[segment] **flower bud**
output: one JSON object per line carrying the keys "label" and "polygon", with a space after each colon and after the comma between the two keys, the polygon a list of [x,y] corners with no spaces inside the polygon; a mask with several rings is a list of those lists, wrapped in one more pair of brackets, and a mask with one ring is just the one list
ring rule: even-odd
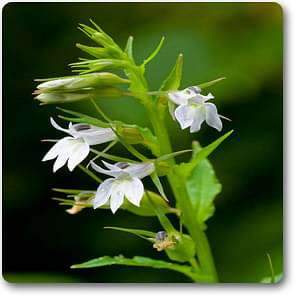
{"label": "flower bud", "polygon": [[106,48],[98,47],[92,47],[84,45],[77,43],[76,46],[77,47],[83,51],[87,53],[96,58],[105,58],[109,56],[109,52]]}
{"label": "flower bud", "polygon": [[127,143],[131,144],[135,144],[142,143],[144,140],[144,138],[138,129],[133,127],[121,127],[117,128],[117,130],[118,132]]}
{"label": "flower bud", "polygon": [[91,95],[87,94],[83,94],[77,93],[79,94],[73,93],[43,93],[34,98],[45,104],[50,104],[63,103],[74,102],[89,99]]}
{"label": "flower bud", "polygon": [[83,72],[92,72],[101,71],[108,68],[111,69],[117,69],[124,68],[127,64],[127,62],[121,59],[107,58],[102,58],[104,59],[87,60],[69,64],[72,68],[76,68],[76,71]]}
{"label": "flower bud", "polygon": [[[71,92],[67,93],[55,92],[51,92],[41,93],[37,96],[35,98],[44,104],[48,104],[67,103],[79,101],[86,100],[93,98],[102,97],[119,97],[123,95],[123,92],[119,89],[112,87],[105,87],[107,88],[99,89],[83,90],[80,92]],[[39,91],[35,92],[38,93]]]}
{"label": "flower bud", "polygon": [[75,76],[62,77],[57,79],[44,82],[38,85],[37,88],[42,90],[49,91],[62,91],[75,90],[87,88],[94,88],[98,86],[105,85],[111,85],[123,83],[128,83],[129,81],[118,76],[112,73],[103,72],[101,73],[95,73],[83,75]]}

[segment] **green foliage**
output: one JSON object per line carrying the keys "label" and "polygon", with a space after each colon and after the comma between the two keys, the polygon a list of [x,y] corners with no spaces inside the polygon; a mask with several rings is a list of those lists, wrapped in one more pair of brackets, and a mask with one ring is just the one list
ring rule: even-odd
{"label": "green foliage", "polygon": [[183,58],[183,54],[179,54],[175,64],[173,68],[167,78],[165,79],[160,88],[161,91],[169,91],[178,90],[180,86],[182,76]]}
{"label": "green foliage", "polygon": [[[194,209],[194,214],[196,215],[197,219],[200,224],[204,224],[204,222],[214,214],[215,207],[213,202],[217,194],[221,193],[221,185],[216,177],[214,170],[211,164],[207,159],[202,159],[198,164],[193,170],[191,174],[188,178],[186,184],[187,191],[191,202]],[[197,153],[201,151],[199,144],[194,143],[194,157],[197,157]]]}
{"label": "green foliage", "polygon": [[189,262],[195,256],[196,252],[195,244],[191,237],[189,235],[183,234],[176,234],[175,239],[175,246],[172,248],[166,250],[168,257],[172,260],[180,262]]}
{"label": "green foliage", "polygon": [[174,167],[174,171],[185,178],[188,178],[191,174],[192,172],[198,164],[215,150],[223,141],[233,133],[233,130],[231,130],[218,139],[207,146],[203,148],[199,151],[197,153],[190,162],[186,163],[182,163],[179,165]]}
{"label": "green foliage", "polygon": [[[182,76],[183,60],[183,55],[179,54],[175,64],[173,68],[167,77],[162,84],[160,88],[160,91],[170,91],[179,89],[181,81]],[[171,113],[175,110],[175,105],[172,101],[168,101],[167,96],[168,95],[161,95],[157,97],[157,101],[159,106],[159,109],[160,113],[163,113],[167,104]]]}
{"label": "green foliage", "polygon": [[164,42],[165,38],[166,37],[162,37],[158,45],[155,49],[144,61],[142,65],[144,67],[152,60],[154,59],[159,52]]}
{"label": "green foliage", "polygon": [[125,265],[129,266],[150,267],[160,269],[167,269],[183,273],[187,276],[196,281],[203,281],[205,282],[210,280],[209,276],[201,275],[193,272],[191,267],[185,265],[181,265],[159,260],[152,259],[147,257],[136,256],[132,258],[126,258],[120,255],[120,256],[111,257],[107,256],[102,257],[90,260],[86,262],[80,264],[76,264],[71,266],[72,269],[89,268],[94,268],[106,266],[111,265]]}
{"label": "green foliage", "polygon": [[225,77],[220,77],[220,78],[207,82],[199,84],[198,86],[202,89],[208,88],[209,87],[227,78]]}
{"label": "green foliage", "polygon": [[144,238],[148,239],[151,238],[152,241],[155,238],[156,234],[157,233],[149,231],[137,229],[124,228],[118,227],[106,226],[105,229],[110,229],[118,231],[127,232],[125,233],[130,233],[137,236],[146,239]]}
{"label": "green foliage", "polygon": [[134,62],[133,51],[133,37],[131,36],[129,36],[126,44],[125,50],[124,50],[128,57]]}

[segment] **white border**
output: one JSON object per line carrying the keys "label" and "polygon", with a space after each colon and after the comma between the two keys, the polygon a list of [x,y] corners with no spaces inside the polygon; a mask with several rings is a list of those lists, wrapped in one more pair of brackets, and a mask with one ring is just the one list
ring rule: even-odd
{"label": "white border", "polygon": [[[0,279],[0,299],[18,299],[29,300],[41,299],[46,300],[64,296],[74,300],[93,297],[109,298],[116,297],[123,299],[149,299],[153,300],[168,299],[212,299],[233,300],[264,299],[268,298],[273,300],[286,298],[299,299],[300,293],[300,235],[299,231],[300,225],[300,200],[299,195],[300,175],[300,149],[299,145],[300,119],[299,113],[300,109],[300,99],[297,88],[300,84],[299,68],[300,48],[299,38],[300,34],[300,1],[294,0],[283,0],[278,2],[283,7],[284,15],[285,51],[284,109],[285,121],[284,141],[285,145],[285,169],[284,174],[285,208],[285,279],[279,285],[271,286],[243,285],[227,285],[229,284],[207,286],[193,285],[173,285],[169,284],[151,285],[126,285],[122,284],[96,285],[87,284],[45,285],[20,285],[9,284]],[[8,1],[1,1],[1,8],[5,5]],[[242,2],[262,2],[260,1],[238,1]],[[118,1],[122,2],[140,2],[138,1]],[[64,1],[68,2],[82,2],[80,1]],[[148,2],[161,2],[159,1],[144,1]]]}

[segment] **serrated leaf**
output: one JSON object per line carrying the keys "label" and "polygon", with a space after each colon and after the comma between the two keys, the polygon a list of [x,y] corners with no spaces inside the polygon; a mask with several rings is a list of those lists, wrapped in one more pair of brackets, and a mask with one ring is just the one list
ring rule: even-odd
{"label": "serrated leaf", "polygon": [[221,185],[216,177],[214,170],[210,162],[206,158],[198,163],[192,172],[191,176],[187,179],[186,184],[186,188],[191,202],[194,209],[194,214],[196,217],[199,224],[204,224],[204,222],[214,214],[215,208],[214,204],[214,200],[217,194],[221,193]]}
{"label": "serrated leaf", "polygon": [[99,258],[93,259],[83,263],[71,266],[72,269],[89,268],[93,268],[106,266],[111,265],[123,265],[130,266],[149,267],[159,269],[167,269],[179,272],[184,274],[192,279],[192,280],[200,282],[210,282],[210,277],[193,272],[190,266],[171,263],[166,261],[161,260],[157,260],[146,257],[136,256],[132,258],[126,258],[122,256],[108,257],[110,256],[104,256]]}

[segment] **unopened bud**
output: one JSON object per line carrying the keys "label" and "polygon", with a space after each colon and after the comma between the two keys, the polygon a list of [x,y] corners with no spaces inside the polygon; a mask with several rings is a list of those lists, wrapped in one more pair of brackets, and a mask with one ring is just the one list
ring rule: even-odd
{"label": "unopened bud", "polygon": [[105,58],[109,56],[108,53],[109,52],[106,48],[98,47],[93,47],[84,45],[77,43],[76,46],[83,51],[96,58]]}
{"label": "unopened bud", "polygon": [[87,88],[94,88],[98,86],[119,84],[122,83],[128,83],[129,81],[118,76],[114,74],[106,72],[100,73],[95,73],[83,75],[64,77],[57,79],[44,82],[38,85],[37,88],[42,90],[49,91],[62,91],[75,90]]}
{"label": "unopened bud", "polygon": [[35,93],[39,94],[34,98],[45,104],[50,104],[67,103],[79,101],[86,100],[93,98],[102,97],[119,97],[123,95],[123,92],[119,89],[112,87],[108,87],[101,89],[81,90],[81,92],[71,92],[67,93],[53,92],[39,93],[39,91],[35,91],[34,95]]}

